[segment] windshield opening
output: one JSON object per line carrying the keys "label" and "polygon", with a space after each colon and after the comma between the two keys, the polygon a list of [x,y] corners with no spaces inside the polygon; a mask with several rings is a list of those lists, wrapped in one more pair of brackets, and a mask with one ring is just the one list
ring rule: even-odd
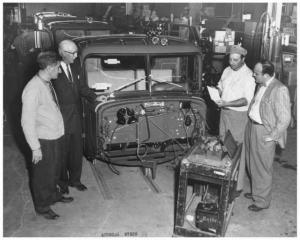
{"label": "windshield opening", "polygon": [[148,79],[151,79],[151,85],[152,91],[186,91],[186,92],[199,90],[199,81],[201,73],[199,70],[201,66],[199,56],[195,55],[181,55],[177,56],[171,55],[167,56],[151,56],[150,61],[149,78],[146,78],[146,56],[96,56],[90,57],[85,60],[84,66],[86,74],[87,83],[90,88],[101,91],[105,90],[112,91],[118,90],[125,91],[131,91],[148,90],[149,86]]}
{"label": "windshield opening", "polygon": [[[134,82],[139,79],[145,79],[146,58],[143,56],[106,56],[104,57],[93,57],[85,59],[85,68],[87,79],[88,86],[96,90],[106,90],[113,91],[123,86]],[[146,89],[146,80],[142,81],[139,81],[123,90],[125,91],[144,90]]]}
{"label": "windshield opening", "polygon": [[193,90],[193,82],[197,82],[198,78],[198,62],[196,56],[155,56],[150,58],[151,66],[150,72],[152,80],[153,78],[152,85],[152,91],[169,90],[183,90],[188,91]]}

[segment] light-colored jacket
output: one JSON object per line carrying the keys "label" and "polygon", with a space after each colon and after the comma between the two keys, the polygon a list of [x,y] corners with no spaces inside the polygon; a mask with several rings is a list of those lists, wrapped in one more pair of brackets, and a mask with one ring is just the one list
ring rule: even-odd
{"label": "light-colored jacket", "polygon": [[[285,147],[287,136],[287,129],[289,125],[291,118],[291,106],[289,93],[288,88],[279,81],[277,79],[273,79],[262,97],[259,110],[263,125],[267,130],[272,138],[283,148]],[[251,105],[253,104],[254,98],[252,99]]]}
{"label": "light-colored jacket", "polygon": [[24,133],[25,137],[28,143],[32,150],[40,148],[39,138],[40,139],[54,140],[59,138],[64,135],[64,125],[62,115],[51,94],[50,89],[38,76],[34,76],[28,83],[25,88],[22,95],[22,104],[23,102],[22,111],[21,123]]}

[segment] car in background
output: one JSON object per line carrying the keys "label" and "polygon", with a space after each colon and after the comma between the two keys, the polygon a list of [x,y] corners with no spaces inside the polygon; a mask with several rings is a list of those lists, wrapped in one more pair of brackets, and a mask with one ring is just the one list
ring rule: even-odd
{"label": "car in background", "polygon": [[160,34],[164,32],[153,28],[145,34],[119,34],[95,37],[80,37],[74,40],[79,47],[82,75],[84,81],[97,95],[97,100],[94,104],[83,99],[84,119],[84,152],[87,159],[92,160],[96,159],[106,162],[110,165],[131,166],[141,167],[146,170],[145,173],[155,178],[156,166],[165,162],[179,160],[191,147],[205,136],[206,126],[206,104],[201,97],[202,91],[202,57],[201,50],[198,45],[187,38],[176,37]]}
{"label": "car in background", "polygon": [[34,21],[36,30],[35,33],[35,44],[37,49],[41,49],[42,51],[49,50],[56,50],[58,45],[60,41],[67,39],[73,39],[77,37],[84,36],[96,36],[107,35],[112,32],[112,26],[106,22],[102,21],[97,21],[92,18],[88,17],[85,18],[72,15],[68,13],[60,12],[39,12],[34,15]]}

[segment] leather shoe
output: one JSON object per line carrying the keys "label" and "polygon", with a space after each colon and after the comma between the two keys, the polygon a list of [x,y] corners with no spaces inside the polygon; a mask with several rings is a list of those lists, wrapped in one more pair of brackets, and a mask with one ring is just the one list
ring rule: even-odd
{"label": "leather shoe", "polygon": [[59,216],[59,215],[55,213],[52,209],[47,210],[49,211],[43,212],[37,212],[37,214],[42,216],[47,219],[54,220],[58,218]]}
{"label": "leather shoe", "polygon": [[251,193],[246,193],[245,192],[244,197],[248,199],[252,199],[253,197]]}
{"label": "leather shoe", "polygon": [[260,211],[264,209],[268,209],[266,208],[259,207],[254,204],[251,205],[247,208],[252,211],[256,212]]}
{"label": "leather shoe", "polygon": [[69,185],[70,187],[74,187],[75,188],[79,191],[83,191],[87,190],[87,187],[86,186],[82,184],[77,184],[79,185]]}
{"label": "leather shoe", "polygon": [[68,203],[72,202],[74,199],[73,197],[66,197],[62,196],[58,201],[57,199],[57,202]]}
{"label": "leather shoe", "polygon": [[69,194],[69,190],[68,187],[66,188],[61,188],[60,191],[61,194]]}

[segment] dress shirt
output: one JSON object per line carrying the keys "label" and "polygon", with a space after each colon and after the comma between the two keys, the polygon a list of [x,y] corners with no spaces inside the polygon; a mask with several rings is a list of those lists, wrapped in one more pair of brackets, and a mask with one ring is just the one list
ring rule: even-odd
{"label": "dress shirt", "polygon": [[247,105],[239,107],[226,107],[232,110],[239,111],[247,111],[250,103],[253,97],[255,88],[255,80],[253,77],[253,73],[251,69],[250,69],[244,64],[241,68],[236,71],[229,66],[224,70],[220,80],[218,84],[218,88],[222,91],[221,99],[227,102],[236,100],[242,98],[247,98]]}
{"label": "dress shirt", "polygon": [[53,99],[59,108],[59,104],[57,96],[54,88],[51,82],[52,81],[49,81],[45,84],[47,84],[49,88],[52,95]]}
{"label": "dress shirt", "polygon": [[274,78],[273,76],[272,78],[268,80],[265,84],[266,85],[262,84],[261,85],[258,90],[254,98],[254,101],[249,112],[249,117],[254,121],[260,124],[262,124],[262,122],[259,110],[260,105],[262,97],[264,94],[267,88],[271,82]]}
{"label": "dress shirt", "polygon": [[62,115],[58,107],[53,98],[49,88],[43,80],[36,75],[29,82],[26,86],[23,92],[22,97],[22,113],[21,122],[25,137],[28,143],[32,150],[40,148],[39,138],[40,139],[54,140],[59,138],[64,135],[64,125]]}
{"label": "dress shirt", "polygon": [[61,65],[63,69],[63,70],[70,81],[73,82],[73,78],[71,68],[70,70],[70,65],[65,63],[66,62],[61,61]]}

